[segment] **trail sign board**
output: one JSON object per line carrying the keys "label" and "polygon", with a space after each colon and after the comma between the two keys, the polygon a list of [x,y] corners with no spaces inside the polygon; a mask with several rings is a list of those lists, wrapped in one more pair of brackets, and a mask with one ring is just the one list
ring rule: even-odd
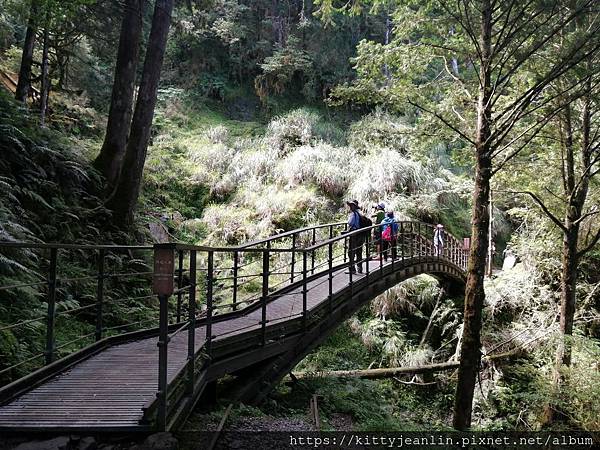
{"label": "trail sign board", "polygon": [[154,262],[153,285],[153,294],[171,296],[174,291],[174,250],[172,246],[164,247],[156,246],[154,250]]}

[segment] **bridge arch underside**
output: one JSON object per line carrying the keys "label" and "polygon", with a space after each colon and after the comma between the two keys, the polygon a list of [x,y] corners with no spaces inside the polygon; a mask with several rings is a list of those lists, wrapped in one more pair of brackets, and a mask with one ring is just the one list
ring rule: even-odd
{"label": "bridge arch underside", "polygon": [[[260,403],[293,368],[309,353],[320,345],[347,319],[357,312],[360,308],[391,288],[404,281],[421,274],[428,274],[440,280],[453,295],[463,293],[465,285],[464,271],[454,264],[441,258],[431,256],[404,259],[382,267],[375,261],[370,262],[371,269],[369,275],[356,276],[351,283],[334,292],[331,299],[327,298],[309,310],[304,331],[287,345],[283,345],[279,342],[267,343],[261,351],[248,353],[245,359],[253,358],[254,362],[250,364],[245,364],[238,370],[227,370],[219,360],[215,361],[208,375],[208,380],[214,380],[226,373],[239,376],[239,382],[234,384],[234,396],[237,400],[251,404]],[[273,351],[272,346],[281,348],[281,352]],[[233,361],[229,361],[232,369],[237,365]]]}

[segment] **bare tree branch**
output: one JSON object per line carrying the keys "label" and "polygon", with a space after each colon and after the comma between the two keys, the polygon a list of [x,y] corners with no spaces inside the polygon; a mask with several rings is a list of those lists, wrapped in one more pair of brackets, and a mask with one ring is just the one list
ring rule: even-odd
{"label": "bare tree branch", "polygon": [[446,119],[436,112],[428,109],[416,103],[409,99],[408,102],[411,105],[427,113],[432,115],[445,124],[449,128],[461,136],[465,140],[475,146],[474,140],[470,138],[460,130],[449,122]]}
{"label": "bare tree branch", "polygon": [[587,253],[593,249],[600,241],[600,229],[598,229],[595,235],[589,243],[581,250],[576,254],[578,258],[582,257]]}
{"label": "bare tree branch", "polygon": [[568,231],[566,227],[549,209],[544,203],[535,193],[528,191],[510,191],[500,190],[496,192],[500,192],[514,194],[524,194],[528,195],[539,205],[542,210],[561,230],[566,233]]}

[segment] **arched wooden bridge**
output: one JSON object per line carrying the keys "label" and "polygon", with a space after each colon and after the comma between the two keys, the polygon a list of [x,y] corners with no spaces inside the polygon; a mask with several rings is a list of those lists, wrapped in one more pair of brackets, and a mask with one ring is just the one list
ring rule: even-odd
{"label": "arched wooden bridge", "polygon": [[[243,380],[238,399],[257,403],[309,352],[317,346],[344,320],[364,304],[401,281],[423,273],[446,279],[462,289],[467,258],[461,242],[447,233],[445,249],[437,253],[432,246],[433,226],[417,222],[400,222],[397,242],[392,243],[398,258],[381,259],[368,229],[347,233],[345,223],[318,225],[279,234],[263,240],[234,247],[215,247],[169,244],[141,247],[0,243],[0,253],[34,263],[36,272],[45,271],[44,280],[0,285],[2,303],[16,304],[21,289],[35,290],[44,300],[45,315],[10,324],[0,323],[0,339],[9,333],[18,339],[36,320],[46,337],[44,350],[9,365],[0,366],[0,377],[15,379],[30,367],[43,366],[0,388],[0,432],[120,432],[168,430],[181,424],[211,384],[228,373]],[[158,311],[158,319],[119,324],[113,305],[120,301],[136,306],[141,301]],[[92,330],[67,342],[57,342],[57,327],[69,327],[70,318],[83,313]],[[61,265],[73,266],[79,258],[95,258],[97,271],[72,278],[61,277]],[[349,273],[350,244],[363,247],[363,274]],[[121,299],[130,287],[136,294]]]}

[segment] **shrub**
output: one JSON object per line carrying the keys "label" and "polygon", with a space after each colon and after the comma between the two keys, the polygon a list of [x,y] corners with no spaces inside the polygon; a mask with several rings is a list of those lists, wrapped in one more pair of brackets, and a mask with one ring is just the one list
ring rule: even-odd
{"label": "shrub", "polygon": [[349,196],[363,202],[373,202],[395,192],[415,192],[431,179],[431,175],[420,162],[405,157],[396,151],[386,148],[380,148],[371,151],[359,164],[349,191]]}
{"label": "shrub", "polygon": [[217,126],[209,128],[206,132],[206,136],[210,143],[215,144],[225,144],[229,137],[229,130],[225,126],[221,125],[217,125]]}
{"label": "shrub", "polygon": [[309,144],[314,135],[314,128],[320,118],[317,114],[307,109],[301,108],[292,111],[284,116],[279,117],[271,121],[268,126],[265,136],[265,141],[267,146],[275,150],[278,156],[284,155],[296,147],[303,145]]}
{"label": "shrub", "polygon": [[274,231],[270,223],[264,219],[257,222],[257,217],[256,212],[248,208],[234,204],[226,206],[213,204],[206,208],[202,218],[202,222],[209,232],[206,238],[207,243],[217,245],[221,245],[225,243],[229,245],[233,245],[249,241],[259,236],[265,237]]}
{"label": "shrub", "polygon": [[305,183],[311,183],[317,186],[322,192],[333,197],[339,197],[343,195],[349,186],[352,176],[351,167],[355,159],[350,149],[334,147],[321,141],[313,146],[307,145],[299,147],[278,163],[275,169],[275,175],[281,182],[286,182],[289,187]]}

